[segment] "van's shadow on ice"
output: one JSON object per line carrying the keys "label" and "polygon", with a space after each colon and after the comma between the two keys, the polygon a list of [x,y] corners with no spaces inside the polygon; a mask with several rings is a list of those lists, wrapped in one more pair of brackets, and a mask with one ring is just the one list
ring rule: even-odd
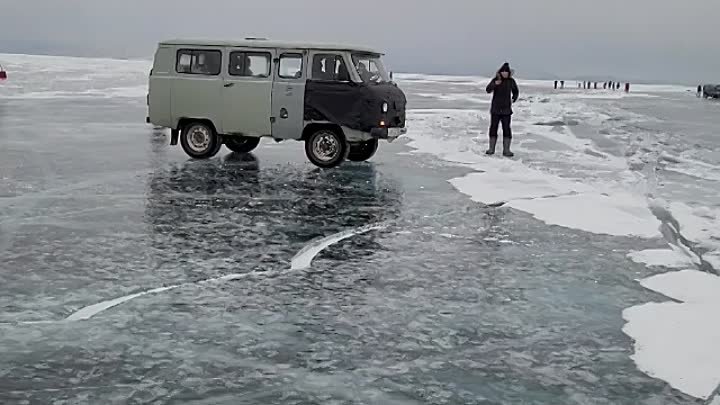
{"label": "van's shadow on ice", "polygon": [[[332,170],[309,170],[292,165],[262,168],[255,155],[231,153],[220,158],[202,161],[190,161],[180,164],[162,164],[150,174],[144,217],[150,228],[150,238],[159,260],[176,263],[198,278],[212,276],[229,269],[218,268],[218,263],[231,263],[233,272],[262,271],[286,267],[295,253],[313,239],[349,229],[396,218],[400,213],[401,192],[389,182],[379,178],[373,163],[347,164]],[[377,245],[371,233],[349,241],[353,257],[368,255],[383,247]],[[327,253],[334,259],[342,259],[343,253],[331,250]]]}

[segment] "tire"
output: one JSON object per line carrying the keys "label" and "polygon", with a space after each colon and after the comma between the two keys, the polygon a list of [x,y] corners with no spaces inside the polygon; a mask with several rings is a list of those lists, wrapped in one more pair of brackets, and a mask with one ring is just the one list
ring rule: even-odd
{"label": "tire", "polygon": [[347,159],[351,161],[357,162],[361,162],[369,160],[376,152],[378,148],[378,139],[374,139],[369,141],[356,143],[351,143],[350,148]]}
{"label": "tire", "polygon": [[331,168],[340,165],[347,157],[349,146],[342,132],[338,130],[326,129],[320,129],[309,136],[305,142],[305,148],[306,154],[311,163],[321,168]]}
{"label": "tire", "polygon": [[181,145],[186,154],[195,159],[208,159],[216,155],[219,151],[222,145],[222,141],[220,137],[215,131],[213,127],[207,123],[203,122],[193,122],[185,126],[182,131],[180,138]]}
{"label": "tire", "polygon": [[218,139],[218,141],[214,149],[211,153],[210,157],[217,155],[220,151],[224,143],[222,135],[217,135]]}
{"label": "tire", "polygon": [[259,145],[260,139],[259,137],[233,136],[225,136],[225,144],[227,148],[234,152],[239,153],[247,153],[252,151]]}

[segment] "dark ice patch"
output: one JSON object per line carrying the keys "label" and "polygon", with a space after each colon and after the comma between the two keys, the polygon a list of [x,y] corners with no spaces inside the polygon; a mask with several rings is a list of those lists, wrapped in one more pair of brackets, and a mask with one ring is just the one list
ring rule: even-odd
{"label": "dark ice patch", "polygon": [[677,158],[670,156],[664,155],[659,158],[662,160],[662,161],[675,164],[678,164],[683,163],[678,159]]}
{"label": "dark ice patch", "polygon": [[585,149],[584,153],[588,155],[600,158],[605,158],[606,156],[606,155],[599,152],[595,151],[591,149]]}
{"label": "dark ice patch", "polygon": [[579,125],[579,121],[570,119],[572,120],[555,120],[544,122],[537,122],[533,125],[544,126],[551,126],[556,127],[561,126],[559,127],[568,126],[575,126]]}

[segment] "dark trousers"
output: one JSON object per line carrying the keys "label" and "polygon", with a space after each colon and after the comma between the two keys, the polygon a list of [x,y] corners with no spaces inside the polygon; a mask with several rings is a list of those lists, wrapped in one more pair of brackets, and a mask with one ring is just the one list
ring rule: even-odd
{"label": "dark trousers", "polygon": [[491,123],[489,133],[489,137],[498,137],[498,132],[499,124],[502,123],[503,135],[504,138],[512,138],[511,123],[511,115],[503,115],[491,114]]}

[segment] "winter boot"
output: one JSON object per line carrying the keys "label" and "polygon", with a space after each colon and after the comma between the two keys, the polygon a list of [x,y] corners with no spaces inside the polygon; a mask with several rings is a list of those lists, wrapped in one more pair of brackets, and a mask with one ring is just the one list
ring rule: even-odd
{"label": "winter boot", "polygon": [[497,136],[490,136],[489,139],[489,148],[486,152],[487,155],[493,155],[495,152],[497,142],[498,138]]}
{"label": "winter boot", "polygon": [[503,156],[508,157],[512,157],[515,155],[514,154],[510,149],[512,138],[508,137],[504,137],[503,140]]}

